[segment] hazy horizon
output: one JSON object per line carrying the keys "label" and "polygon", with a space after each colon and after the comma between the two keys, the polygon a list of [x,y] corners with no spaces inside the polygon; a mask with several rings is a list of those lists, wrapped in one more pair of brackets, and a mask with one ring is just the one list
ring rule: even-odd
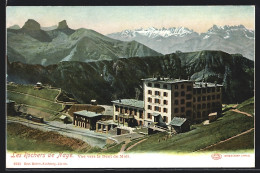
{"label": "hazy horizon", "polygon": [[6,11],[6,28],[15,25],[23,26],[28,19],[33,19],[40,23],[41,27],[48,27],[56,25],[62,20],[66,20],[69,27],[73,29],[83,28],[92,29],[103,34],[107,34],[116,32],[120,32],[127,29],[133,29],[154,27],[156,28],[185,27],[199,33],[205,32],[214,25],[221,26],[228,25],[232,26],[237,25],[243,25],[249,29],[254,30],[255,24],[255,10],[254,6],[70,6],[36,6],[27,7],[23,6],[7,6]]}

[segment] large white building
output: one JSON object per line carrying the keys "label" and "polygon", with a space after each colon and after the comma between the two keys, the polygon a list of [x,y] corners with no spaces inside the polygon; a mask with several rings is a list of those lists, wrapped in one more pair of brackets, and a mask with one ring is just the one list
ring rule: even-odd
{"label": "large white building", "polygon": [[208,119],[208,115],[213,112],[218,112],[216,113],[221,114],[222,106],[222,85],[212,83],[202,82],[196,82],[189,80],[174,79],[162,78],[148,78],[146,79],[142,79],[143,83],[143,101],[130,99],[124,99],[120,100],[112,101],[114,105],[114,121],[119,121],[120,123],[122,119],[118,119],[119,114],[121,118],[128,119],[131,125],[135,125],[131,122],[137,121],[136,125],[148,125],[154,122],[158,122],[161,120],[167,124],[165,125],[169,125],[173,118],[176,117],[186,118],[191,122],[200,122],[206,119]]}

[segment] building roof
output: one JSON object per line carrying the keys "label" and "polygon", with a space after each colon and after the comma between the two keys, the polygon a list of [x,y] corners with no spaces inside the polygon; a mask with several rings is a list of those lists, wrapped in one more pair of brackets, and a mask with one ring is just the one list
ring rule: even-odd
{"label": "building roof", "polygon": [[211,87],[220,86],[220,87],[224,85],[222,85],[208,82],[196,82],[193,84],[193,88],[198,88],[207,87]]}
{"label": "building roof", "polygon": [[14,103],[14,101],[7,99],[6,98],[6,103]]}
{"label": "building roof", "polygon": [[217,112],[212,112],[214,113],[211,113],[207,116],[216,116],[217,114]]}
{"label": "building roof", "polygon": [[96,102],[96,100],[91,100],[91,102]]}
{"label": "building roof", "polygon": [[60,119],[65,120],[63,119],[68,118],[64,115],[62,115],[61,114]]}
{"label": "building roof", "polygon": [[98,113],[88,111],[86,110],[81,110],[83,111],[74,112],[74,114],[77,114],[82,116],[91,118],[94,117],[101,116],[101,114],[96,114]]}
{"label": "building roof", "polygon": [[123,105],[135,107],[143,109],[144,107],[144,101],[140,100],[130,99],[122,99],[120,100],[116,100],[111,102],[114,103]]}
{"label": "building roof", "polygon": [[194,82],[190,80],[178,79],[163,78],[160,78],[159,80],[156,78],[147,78],[145,79],[140,79],[144,81],[155,82],[166,83],[171,84],[175,83],[188,82]]}
{"label": "building roof", "polygon": [[150,115],[155,116],[159,116],[161,114],[157,113],[153,113]]}
{"label": "building roof", "polygon": [[118,124],[113,121],[113,120],[110,120],[106,121],[99,121],[96,123],[106,125],[113,125],[111,124],[116,125]]}
{"label": "building roof", "polygon": [[186,118],[174,117],[170,123],[170,125],[175,126],[180,126],[185,122],[188,120]]}

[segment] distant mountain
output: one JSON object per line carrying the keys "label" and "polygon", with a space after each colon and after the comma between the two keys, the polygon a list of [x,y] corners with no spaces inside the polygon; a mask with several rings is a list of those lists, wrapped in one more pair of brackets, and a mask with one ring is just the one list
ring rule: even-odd
{"label": "distant mountain", "polygon": [[[139,57],[117,59],[110,61],[106,60],[86,63],[80,62],[63,62],[53,65],[46,66],[26,64],[18,62],[8,63],[7,66],[8,81],[12,81],[18,83],[27,83],[34,84],[39,81],[45,84],[49,84],[53,86],[60,87],[64,90],[73,95],[76,99],[82,103],[90,103],[90,99],[95,99],[101,104],[111,104],[111,100],[122,98],[135,98],[135,93],[138,88],[142,92],[142,83],[141,79],[151,77],[157,74],[166,77],[187,79],[188,78],[195,81],[202,81],[204,76],[205,81],[210,82],[216,82],[224,85],[223,92],[223,103],[236,103],[246,100],[254,95],[254,62],[237,54],[232,55],[221,51],[199,51],[197,52],[182,53],[180,52],[161,56]],[[143,99],[141,94],[139,99]]]}
{"label": "distant mountain", "polygon": [[41,27],[41,29],[45,31],[49,31],[52,30],[57,29],[58,26],[56,25],[52,25],[54,26],[45,27]]}
{"label": "distant mountain", "polygon": [[21,29],[7,29],[7,54],[10,62],[16,61],[20,61],[24,63],[46,65],[55,64],[64,61],[77,61],[86,62],[104,60],[113,60],[121,58],[126,58],[136,56],[157,56],[161,54],[151,49],[146,46],[135,41],[125,42],[112,39],[92,30],[80,28],[80,29],[74,30],[70,28],[65,20],[59,22],[58,27],[55,29],[47,31],[42,30],[40,24],[36,21],[30,18]]}
{"label": "distant mountain", "polygon": [[21,29],[19,25],[13,25],[9,27],[7,28],[9,29]]}
{"label": "distant mountain", "polygon": [[242,25],[234,26],[224,26],[222,27],[214,25],[206,32],[200,34],[191,30],[187,28],[182,27],[176,28],[163,28],[159,29],[152,27],[147,29],[125,30],[121,32],[108,34],[107,36],[111,38],[117,39],[123,41],[128,41],[135,40],[153,49],[154,50],[163,54],[167,54],[178,51],[188,52],[192,51],[211,50],[219,50],[234,54],[239,53],[251,60],[255,59],[254,58],[254,31],[250,30],[246,28]]}

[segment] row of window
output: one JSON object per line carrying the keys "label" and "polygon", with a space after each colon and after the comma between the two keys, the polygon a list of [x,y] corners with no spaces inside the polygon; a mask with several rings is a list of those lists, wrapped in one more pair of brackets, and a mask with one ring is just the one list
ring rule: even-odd
{"label": "row of window", "polygon": [[[143,119],[143,114],[139,114],[139,118],[142,119]],[[115,120],[118,120],[118,115],[115,115]]]}
{"label": "row of window", "polygon": [[[192,97],[192,95],[191,94],[187,94],[186,97],[186,99],[191,99]],[[174,92],[174,96],[177,97],[179,96],[179,92],[175,91],[177,92]],[[185,96],[185,92],[183,90],[180,95],[181,96]]]}
{"label": "row of window", "polygon": [[[220,99],[220,94],[216,94],[218,95],[214,95],[202,96],[203,97],[199,96],[197,97],[197,101],[200,102],[201,100],[204,101],[209,100],[207,101],[211,100]],[[193,102],[196,102],[196,97],[193,97]]]}
{"label": "row of window", "polygon": [[197,106],[194,105],[194,108],[198,107],[196,108],[199,109],[203,108],[201,109],[210,108],[220,107],[222,105],[218,102],[215,103],[214,101],[213,103],[209,103],[205,104],[206,103],[202,104],[197,104]]}
{"label": "row of window", "polygon": [[[154,95],[156,95],[161,96],[161,92],[159,91],[154,91]],[[168,93],[167,92],[163,92],[163,96],[166,97],[168,97]],[[152,90],[148,90],[148,94],[151,95],[152,95]]]}
{"label": "row of window", "polygon": [[[161,100],[156,98],[154,99],[154,103],[156,103],[161,104]],[[165,105],[168,105],[168,100],[163,100],[163,104]],[[149,103],[152,103],[152,98],[148,97],[147,100]]]}
{"label": "row of window", "polygon": [[[162,111],[161,108],[162,107],[156,106],[155,105],[153,110],[151,105],[149,105],[147,106],[148,110],[152,110],[160,112]],[[166,113],[168,112],[168,109],[167,108],[163,108],[163,112]]]}
{"label": "row of window", "polygon": [[194,87],[193,92],[193,94],[210,93],[213,92],[217,91],[215,92],[220,92],[220,87],[210,87],[206,88],[197,88],[195,89]]}
{"label": "row of window", "polygon": [[119,107],[117,106],[115,106],[116,113],[117,112],[121,111],[119,112],[122,113],[127,113],[131,115],[137,115],[137,112],[139,112],[139,115],[142,115],[143,113],[144,112],[140,110],[140,111],[137,111],[137,109],[133,109],[129,108],[131,109],[123,108],[119,109]]}
{"label": "row of window", "polygon": [[[165,123],[168,123],[168,117],[167,116],[163,116],[162,118]],[[152,119],[152,115],[149,113],[147,113],[147,117],[148,119]]]}
{"label": "row of window", "polygon": [[[157,88],[161,88],[161,84],[157,83],[154,83],[154,87]],[[166,89],[168,88],[167,84],[163,84],[163,88]],[[148,87],[152,87],[152,83],[148,83]]]}
{"label": "row of window", "polygon": [[[175,84],[174,87],[174,89],[180,89],[178,88],[184,89],[185,87],[185,85],[183,84]],[[161,84],[157,83],[154,83],[154,87],[157,88],[161,88]],[[162,88],[164,89],[168,89],[168,85],[166,84],[162,84]],[[187,91],[192,91],[192,86],[190,85],[187,86]],[[148,87],[152,87],[152,83],[148,83]]]}
{"label": "row of window", "polygon": [[196,117],[199,118],[203,117],[204,118],[208,116],[211,112],[209,110],[208,112],[204,111],[201,113],[199,110],[196,114]]}

